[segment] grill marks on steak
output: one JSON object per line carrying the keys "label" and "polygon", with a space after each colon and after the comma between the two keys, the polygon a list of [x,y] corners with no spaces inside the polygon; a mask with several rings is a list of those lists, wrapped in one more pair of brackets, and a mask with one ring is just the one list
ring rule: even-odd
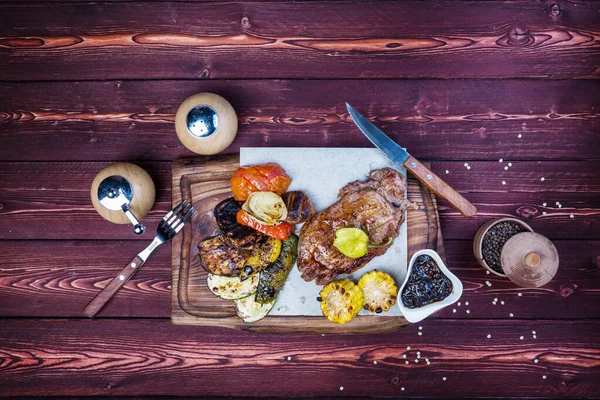
{"label": "grill marks on steak", "polygon": [[351,273],[362,267],[375,257],[384,254],[389,247],[381,248],[371,248],[365,256],[357,259],[346,257],[333,246],[336,229],[347,227],[359,228],[365,231],[369,237],[370,244],[381,245],[398,236],[400,227],[404,221],[404,213],[407,203],[405,199],[406,183],[404,176],[389,167],[384,169],[371,171],[366,181],[354,181],[340,189],[337,202],[326,209],[317,213],[306,222],[301,231],[298,249],[298,268],[302,274],[302,278],[307,281],[316,280],[317,284],[323,285],[331,281],[338,275]]}

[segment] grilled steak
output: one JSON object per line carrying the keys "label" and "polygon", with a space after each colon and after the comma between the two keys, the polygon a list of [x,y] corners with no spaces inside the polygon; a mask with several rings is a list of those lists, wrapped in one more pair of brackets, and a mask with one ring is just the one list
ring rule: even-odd
{"label": "grilled steak", "polygon": [[406,181],[403,175],[389,167],[384,169],[371,171],[367,180],[351,182],[339,191],[338,201],[326,209],[313,215],[302,228],[298,247],[298,267],[305,281],[316,280],[317,284],[323,285],[331,281],[338,275],[351,273],[362,267],[375,257],[384,254],[388,247],[380,248],[371,248],[365,256],[355,259],[349,258],[337,250],[333,245],[337,229],[347,227],[360,228],[368,234],[370,244],[383,245],[390,239],[398,236],[400,227],[404,221]]}

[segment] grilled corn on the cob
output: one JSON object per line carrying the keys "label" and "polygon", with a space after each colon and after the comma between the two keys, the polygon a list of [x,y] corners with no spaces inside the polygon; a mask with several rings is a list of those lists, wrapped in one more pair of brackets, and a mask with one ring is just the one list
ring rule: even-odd
{"label": "grilled corn on the cob", "polygon": [[364,303],[363,298],[363,294],[359,287],[346,278],[328,283],[320,292],[320,306],[323,313],[330,321],[343,324],[353,319],[359,312]]}
{"label": "grilled corn on the cob", "polygon": [[377,270],[372,271],[367,273],[360,278],[358,285],[362,291],[364,296],[364,309],[373,312],[379,313],[387,311],[396,303],[398,289],[392,277],[388,274]]}

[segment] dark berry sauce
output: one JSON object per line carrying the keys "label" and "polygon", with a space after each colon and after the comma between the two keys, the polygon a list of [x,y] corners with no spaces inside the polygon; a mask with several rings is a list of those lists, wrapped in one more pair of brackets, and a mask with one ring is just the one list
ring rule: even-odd
{"label": "dark berry sauce", "polygon": [[421,307],[444,299],[452,293],[453,289],[453,285],[450,279],[444,275],[432,257],[428,255],[422,255],[417,257],[412,268],[411,274],[402,292],[401,297],[404,306],[410,309]]}

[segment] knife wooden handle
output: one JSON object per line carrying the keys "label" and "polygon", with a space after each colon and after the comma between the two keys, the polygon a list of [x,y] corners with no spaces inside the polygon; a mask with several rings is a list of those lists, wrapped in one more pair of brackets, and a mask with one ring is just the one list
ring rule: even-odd
{"label": "knife wooden handle", "polygon": [[94,317],[116,293],[135,273],[143,264],[144,262],[138,255],[100,292],[89,304],[88,304],[84,311],[85,315],[90,318]]}
{"label": "knife wooden handle", "polygon": [[411,156],[405,161],[404,166],[414,175],[430,189],[438,195],[444,198],[464,216],[469,217],[476,215],[477,211],[476,207],[455,190],[416,159]]}

